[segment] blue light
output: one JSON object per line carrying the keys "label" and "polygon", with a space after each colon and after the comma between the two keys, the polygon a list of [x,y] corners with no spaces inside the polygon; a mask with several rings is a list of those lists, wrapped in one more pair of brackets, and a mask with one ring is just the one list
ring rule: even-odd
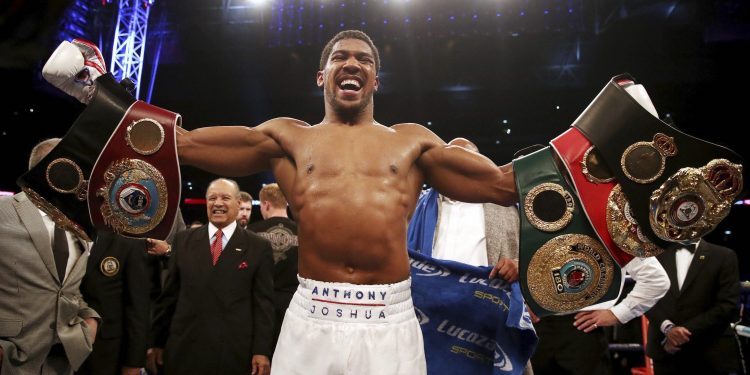
{"label": "blue light", "polygon": [[572,14],[573,13],[573,9],[571,8],[569,8],[568,11],[569,14]]}
{"label": "blue light", "polygon": [[525,11],[521,11],[520,14],[520,16],[525,16]]}
{"label": "blue light", "polygon": [[455,20],[455,16],[451,16],[448,18],[452,21]]}
{"label": "blue light", "polygon": [[548,10],[544,10],[544,13],[545,15],[550,13],[549,12]]}
{"label": "blue light", "polygon": [[365,26],[363,25],[366,25],[366,23],[367,22],[363,21],[362,20],[361,25]]}
{"label": "blue light", "polygon": [[345,7],[345,3],[341,3],[340,5],[341,7]]}
{"label": "blue light", "polygon": [[409,18],[405,18],[405,23],[409,23],[410,22]]}
{"label": "blue light", "polygon": [[432,18],[430,15],[427,19],[428,22],[431,22]]}
{"label": "blue light", "polygon": [[496,17],[500,17],[501,15],[501,14],[499,11],[497,14],[496,12]]}
{"label": "blue light", "polygon": [[340,27],[344,27],[344,23],[342,23],[344,22],[340,23]]}
{"label": "blue light", "polygon": [[320,24],[319,27],[320,28],[322,29],[324,26],[323,24]]}
{"label": "blue light", "polygon": [[479,18],[478,17],[477,14],[474,14],[472,18],[475,19]]}
{"label": "blue light", "polygon": [[386,18],[383,22],[384,24],[388,24],[388,22]]}
{"label": "blue light", "polygon": [[298,30],[302,30],[303,26],[299,25],[301,26],[298,26]]}

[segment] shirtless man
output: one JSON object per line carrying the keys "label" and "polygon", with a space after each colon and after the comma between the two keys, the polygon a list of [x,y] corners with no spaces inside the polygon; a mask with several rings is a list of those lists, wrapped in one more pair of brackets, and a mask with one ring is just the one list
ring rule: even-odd
{"label": "shirtless man", "polygon": [[[177,143],[180,162],[225,176],[244,176],[271,168],[299,224],[299,273],[301,285],[287,313],[272,364],[272,374],[314,373],[319,374],[424,374],[425,369],[420,328],[415,318],[408,290],[410,273],[406,245],[406,229],[424,181],[453,199],[469,202],[490,202],[508,206],[517,200],[511,165],[498,167],[486,157],[446,143],[429,130],[417,124],[380,125],[373,117],[373,94],[378,88],[379,55],[370,38],[360,31],[344,31],[335,36],[323,50],[317,80],[325,95],[325,116],[319,124],[312,126],[302,121],[289,118],[276,118],[254,127],[211,127],[179,132]],[[351,341],[348,333],[322,339],[325,325],[348,326],[358,335]],[[329,321],[354,322],[378,322],[393,326],[391,333],[372,331],[372,324],[333,324]],[[390,300],[382,301],[380,291],[388,291]],[[376,300],[367,300],[368,291],[376,291]],[[357,300],[360,291],[365,291],[363,300]],[[409,322],[408,333],[402,326]],[[402,320],[396,315],[410,315]]]}
{"label": "shirtless man", "polygon": [[412,304],[410,292],[410,274],[406,243],[407,226],[422,186],[425,181],[449,198],[466,202],[490,202],[502,205],[514,204],[517,198],[511,165],[498,167],[488,158],[460,147],[450,146],[429,130],[417,124],[399,124],[388,127],[375,122],[373,96],[378,87],[379,53],[369,37],[360,31],[344,31],[337,35],[324,47],[316,84],[325,91],[325,116],[319,124],[312,126],[302,121],[289,118],[275,118],[252,128],[240,126],[198,128],[192,131],[178,130],[177,145],[180,162],[224,176],[244,176],[271,169],[298,222],[300,287],[288,307],[272,363],[272,374],[425,374],[426,370],[421,331]]}

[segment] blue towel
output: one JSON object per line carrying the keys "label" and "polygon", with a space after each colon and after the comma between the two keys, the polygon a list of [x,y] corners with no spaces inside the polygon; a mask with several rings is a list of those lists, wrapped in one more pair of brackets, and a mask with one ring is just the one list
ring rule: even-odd
{"label": "blue towel", "polygon": [[436,228],[438,215],[439,193],[434,189],[430,188],[422,193],[418,201],[413,215],[408,227],[407,238],[407,248],[431,257],[432,252],[434,235]]}
{"label": "blue towel", "polygon": [[476,267],[457,262],[434,259],[409,250],[412,282],[412,294],[418,319],[422,328],[427,365],[429,375],[465,374],[478,375],[521,374],[536,346],[537,338],[517,282],[510,284],[499,278],[487,280],[491,267]]}

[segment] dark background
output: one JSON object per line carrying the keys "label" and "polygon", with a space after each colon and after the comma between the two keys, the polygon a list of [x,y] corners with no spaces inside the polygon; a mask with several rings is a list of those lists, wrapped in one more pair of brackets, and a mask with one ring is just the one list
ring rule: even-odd
{"label": "dark background", "polygon": [[[158,0],[151,6],[140,98],[182,114],[185,128],[232,124],[254,125],[276,116],[292,116],[315,124],[323,118],[323,98],[314,81],[323,44],[340,29],[359,28],[370,34],[381,51],[381,89],[375,97],[376,118],[380,123],[417,122],[429,127],[446,141],[461,135],[474,141],[483,153],[500,165],[510,161],[516,150],[535,143],[545,143],[566,129],[613,75],[628,72],[645,86],[661,117],[693,135],[727,146],[747,157],[748,60],[750,48],[750,5],[744,0],[664,1],[564,1],[558,0],[510,1],[345,0],[329,1],[275,0],[259,5],[250,0]],[[14,0],[0,3],[0,80],[5,91],[0,108],[0,150],[4,159],[0,190],[18,192],[14,180],[26,170],[28,152],[39,140],[63,134],[84,107],[40,79],[41,66],[60,41],[81,36],[101,46],[109,67],[119,2],[90,0],[36,2]],[[728,218],[708,238],[736,249],[745,280],[750,273],[746,236],[749,207],[737,204]],[[183,196],[200,199],[213,175],[190,168],[183,168]],[[273,179],[266,173],[239,179],[241,187],[256,196],[261,184]],[[182,204],[186,221],[205,220],[204,206]]]}

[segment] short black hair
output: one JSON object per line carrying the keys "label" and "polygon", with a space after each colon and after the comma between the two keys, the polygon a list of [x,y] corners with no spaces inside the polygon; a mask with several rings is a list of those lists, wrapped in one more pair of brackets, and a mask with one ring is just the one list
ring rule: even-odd
{"label": "short black hair", "polygon": [[326,44],[322,52],[320,60],[319,69],[322,71],[325,67],[327,61],[332,51],[334,44],[339,41],[345,39],[358,39],[366,42],[371,49],[375,60],[375,71],[378,72],[380,67],[380,62],[379,53],[371,38],[365,33],[359,30],[346,30],[338,33]]}

